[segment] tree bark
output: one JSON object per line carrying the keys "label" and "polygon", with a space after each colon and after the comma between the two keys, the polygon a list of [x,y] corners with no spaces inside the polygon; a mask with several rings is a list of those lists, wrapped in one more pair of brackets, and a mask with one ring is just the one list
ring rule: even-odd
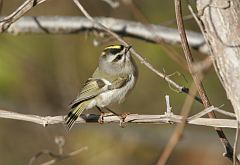
{"label": "tree bark", "polygon": [[239,122],[240,118],[240,1],[238,0],[197,0],[197,8],[200,20],[202,23],[206,39],[207,39],[215,62],[215,68],[221,82],[227,94],[228,99],[230,100],[233,106],[235,113]]}

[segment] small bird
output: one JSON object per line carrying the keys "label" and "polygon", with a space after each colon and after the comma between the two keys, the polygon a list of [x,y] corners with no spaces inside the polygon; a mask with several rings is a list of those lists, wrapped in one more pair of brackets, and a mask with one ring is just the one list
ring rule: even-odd
{"label": "small bird", "polygon": [[113,103],[120,103],[124,100],[126,95],[131,91],[135,85],[138,77],[138,72],[136,64],[130,53],[131,46],[126,47],[122,45],[110,45],[105,48],[102,53],[99,59],[99,63],[97,68],[93,74],[91,78],[86,81],[79,95],[71,102],[70,107],[70,111],[65,118],[65,124],[68,130],[70,130],[77,119],[85,109],[90,109],[96,106],[102,113],[101,109]]}

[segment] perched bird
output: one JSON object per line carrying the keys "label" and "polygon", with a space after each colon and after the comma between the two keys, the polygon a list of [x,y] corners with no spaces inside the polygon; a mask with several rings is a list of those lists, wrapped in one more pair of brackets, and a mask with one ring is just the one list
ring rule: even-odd
{"label": "perched bird", "polygon": [[110,45],[104,49],[99,59],[99,63],[97,68],[93,74],[91,78],[86,81],[82,89],[76,99],[71,102],[70,107],[70,111],[65,118],[65,124],[68,130],[70,130],[76,120],[81,114],[85,109],[90,109],[96,106],[100,110],[105,107],[113,103],[121,103],[129,92],[134,87],[137,80],[138,74],[137,67],[132,57],[130,52],[131,46],[127,47],[120,45]]}

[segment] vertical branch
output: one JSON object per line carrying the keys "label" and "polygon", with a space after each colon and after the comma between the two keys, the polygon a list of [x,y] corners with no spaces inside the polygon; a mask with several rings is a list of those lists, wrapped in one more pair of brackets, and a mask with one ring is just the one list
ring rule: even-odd
{"label": "vertical branch", "polygon": [[[194,100],[191,96],[188,95],[182,108],[181,112],[181,116],[183,116],[183,122],[178,124],[170,139],[165,147],[165,148],[158,161],[157,165],[165,165],[165,164],[170,156],[171,154],[178,142],[181,138],[186,124],[186,120],[191,109],[192,105],[192,104]],[[197,90],[193,82],[190,89],[191,93],[196,94],[197,92]]]}
{"label": "vertical branch", "polygon": [[167,95],[165,96],[166,104],[166,112],[167,114],[171,114],[173,112],[171,110],[172,108],[170,104],[170,100],[169,95]]}
{"label": "vertical branch", "polygon": [[[181,4],[181,0],[175,0],[175,7],[176,17],[178,29],[180,34],[181,42],[185,56],[189,69],[194,81],[199,94],[203,102],[204,107],[207,108],[211,106],[211,104],[204,89],[203,85],[197,74],[194,74],[193,69],[193,64],[194,60],[189,47],[187,39],[182,16]],[[225,150],[224,156],[228,158],[228,159],[232,161],[233,159],[233,149],[231,145],[225,135],[221,128],[215,128],[216,131],[223,146],[224,146]],[[216,118],[214,112],[209,112],[208,115],[211,118]]]}
{"label": "vertical branch", "polygon": [[[227,0],[223,1],[205,1],[197,0],[196,3],[197,10],[199,14],[199,20],[204,30],[203,34],[211,46],[212,57],[214,58],[215,66],[215,70],[219,77],[219,79],[223,86],[226,92],[228,98],[231,102],[238,121],[240,120],[240,85],[239,81],[240,69],[240,43],[239,45],[240,37],[239,33],[240,31],[240,11],[239,9],[240,5],[240,1]],[[238,134],[239,130],[236,130],[236,138],[234,144],[234,165],[236,162],[235,157],[236,151]]]}

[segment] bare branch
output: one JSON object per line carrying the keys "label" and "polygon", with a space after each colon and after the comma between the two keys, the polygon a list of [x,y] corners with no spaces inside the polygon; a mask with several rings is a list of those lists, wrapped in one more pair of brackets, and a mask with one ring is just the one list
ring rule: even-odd
{"label": "bare branch", "polygon": [[[186,64],[182,56],[171,46],[162,39],[161,38],[157,38],[156,42],[166,53],[169,57],[183,68],[187,70]],[[125,4],[125,5],[136,19],[138,21],[145,24],[150,24],[150,22],[143,12],[142,11],[138,6],[138,4],[131,0],[122,0],[122,3]],[[157,36],[150,28],[149,31],[152,31],[152,35],[155,36]],[[163,25],[161,22],[160,25]]]}
{"label": "bare branch", "polygon": [[[192,105],[194,101],[194,100],[192,97],[188,96],[187,97],[182,107],[181,114],[181,116],[183,116],[182,122],[177,124],[177,125],[167,144],[164,149],[164,150],[159,159],[157,165],[165,165],[167,161],[174,149],[178,142],[181,138],[186,124],[186,120],[191,110]],[[193,82],[190,89],[191,93],[192,93],[196,94],[197,92],[196,86],[195,86]]]}
{"label": "bare branch", "polygon": [[53,159],[48,161],[40,164],[43,165],[50,165],[55,163],[72,157],[88,149],[88,147],[81,147],[81,148],[67,154],[63,154],[63,147],[65,143],[65,141],[63,137],[55,137],[55,143],[57,144],[59,151],[57,154],[52,152],[48,150],[43,150],[34,155],[30,160],[29,159],[28,165],[32,165],[37,159],[44,155],[47,155]]}
{"label": "bare branch", "polygon": [[[45,127],[48,125],[57,124],[63,124],[64,122],[64,117],[66,116],[43,116],[24,114],[13,112],[2,110],[0,110],[0,118],[11,119],[30,122],[37,124],[39,124]],[[129,123],[150,124],[160,124],[179,123],[183,122],[182,120],[182,116],[178,115],[174,115],[174,114],[171,115],[170,116],[169,113],[162,115],[146,115],[132,114],[128,114],[124,120],[125,123]],[[229,128],[237,128],[237,124],[236,120],[228,119],[220,119],[198,118],[191,118],[191,117],[186,120],[187,124],[190,124],[204,126],[216,127]],[[83,114],[77,119],[76,123],[84,124],[85,123],[98,123],[100,115],[90,114]],[[103,117],[102,123],[120,123],[121,119],[117,116],[114,115],[110,113],[106,113]],[[219,108],[213,107],[211,107],[203,111],[209,112],[207,111],[212,111]]]}
{"label": "bare branch", "polygon": [[3,19],[0,20],[0,32],[2,32],[9,28],[10,25],[17,20],[31,9],[36,6],[46,1],[47,0],[26,0],[24,3],[8,16],[3,18]]}
{"label": "bare branch", "polygon": [[[37,16],[39,17],[24,16],[10,26],[5,32],[16,35],[23,34],[45,34],[43,33],[52,34],[75,34],[88,31],[102,31],[104,30],[88,19],[84,17],[76,16]],[[93,19],[107,27],[112,31],[122,36],[131,37],[137,39],[143,40],[152,43],[157,43],[161,40],[169,44],[180,44],[180,38],[177,29],[167,27],[159,25],[149,24],[143,24],[138,22],[119,19],[114,18],[100,17],[96,17]],[[195,32],[191,31],[187,31],[187,34],[190,46],[194,49],[204,54],[208,54],[208,49],[205,49],[205,41],[202,34]]]}

